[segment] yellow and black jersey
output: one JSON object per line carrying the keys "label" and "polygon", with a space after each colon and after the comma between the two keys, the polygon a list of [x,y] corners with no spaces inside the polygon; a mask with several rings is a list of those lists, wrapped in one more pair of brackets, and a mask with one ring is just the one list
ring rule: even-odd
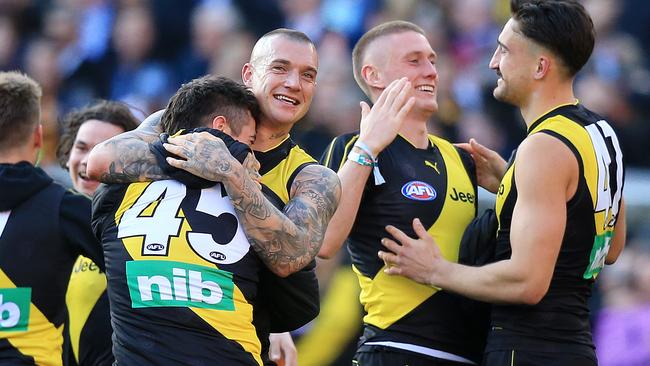
{"label": "yellow and black jersey", "polygon": [[110,311],[108,297],[106,291],[106,276],[94,262],[86,257],[80,255],[74,265],[66,294],[66,304],[68,311],[68,323],[66,328],[67,346],[66,358],[69,366],[78,365],[94,365],[99,366],[103,365],[110,366],[114,360],[112,353],[112,329],[110,321]]}
{"label": "yellow and black jersey", "polygon": [[[103,243],[107,266],[108,289],[114,332],[114,355],[118,364],[202,364],[261,365],[266,357],[262,353],[263,344],[268,341],[268,331],[273,326],[273,315],[269,309],[260,315],[258,308],[265,305],[261,282],[267,280],[267,272],[247,240],[226,192],[219,183],[208,189],[189,189],[178,181],[166,180],[155,182],[101,187],[95,195],[93,206],[93,229]],[[277,207],[282,208],[288,200],[288,190],[294,177],[303,166],[314,162],[288,139],[273,150],[261,153],[263,191],[279,199]],[[259,332],[260,316],[265,323],[265,332]],[[283,322],[290,324],[292,313]]]}
{"label": "yellow and black jersey", "polygon": [[[492,330],[488,342],[488,350],[513,349],[523,349],[540,350],[549,343],[554,347],[571,347],[576,352],[583,351],[593,356],[593,346],[590,327],[587,300],[590,295],[593,281],[604,265],[620,206],[624,175],[621,150],[615,133],[609,124],[599,116],[576,103],[560,106],[542,116],[528,128],[528,135],[544,133],[554,137],[566,144],[576,157],[579,167],[579,180],[575,195],[566,203],[567,217],[565,232],[548,292],[538,304],[533,306],[513,305],[494,305],[492,312]],[[516,169],[513,157],[500,185],[496,202],[496,207],[499,223],[496,260],[508,259],[512,253],[509,237],[513,211],[517,198],[517,189],[514,178]],[[543,200],[543,189],[539,197]]]}
{"label": "yellow and black jersey", "polygon": [[[366,313],[364,320],[366,331],[364,335],[365,344],[401,348],[441,358],[469,361],[481,359],[482,346],[464,314],[465,300],[456,295],[419,284],[400,276],[388,276],[383,271],[384,264],[377,256],[378,251],[384,249],[379,240],[387,236],[384,226],[391,224],[411,236],[415,236],[412,224],[413,218],[419,218],[440,247],[443,254],[449,261],[457,261],[460,241],[465,227],[475,217],[477,208],[476,195],[475,168],[470,155],[442,139],[429,134],[429,146],[425,149],[416,148],[400,135],[378,155],[379,170],[387,182],[377,186],[371,178],[366,184],[356,219],[348,239],[348,248],[361,288],[360,298]],[[339,170],[357,139],[359,134],[348,134],[335,138],[323,156],[323,163],[334,170]]]}
{"label": "yellow and black jersey", "polygon": [[102,268],[104,263],[101,248],[90,228],[90,200],[86,196],[75,194],[54,183],[42,170],[24,162],[16,164],[0,164],[0,311],[2,315],[0,321],[0,364],[59,366],[63,364],[62,351],[64,322],[66,317],[65,294],[73,264],[78,256],[82,254],[91,258]]}
{"label": "yellow and black jersey", "polygon": [[[262,355],[267,363],[268,336],[269,332],[280,333],[294,330],[306,324],[317,316],[320,310],[318,282],[314,270],[316,262],[312,263],[302,270],[284,278],[279,278],[264,267],[261,274],[260,288],[254,314],[254,321],[263,348]],[[262,177],[262,189],[266,197],[281,211],[289,201],[291,188],[295,178],[305,166],[316,164],[315,160],[288,137],[279,144],[273,148],[263,152],[255,151],[255,155],[260,164],[260,173]]]}
{"label": "yellow and black jersey", "polygon": [[253,322],[253,304],[257,294],[258,276],[262,264],[247,240],[228,196],[220,184],[203,190],[189,189],[178,181],[164,181],[100,187],[93,201],[93,229],[103,244],[113,329],[113,351],[117,363],[129,365],[184,365],[196,363],[213,364],[217,361],[231,365],[261,365],[261,347]]}

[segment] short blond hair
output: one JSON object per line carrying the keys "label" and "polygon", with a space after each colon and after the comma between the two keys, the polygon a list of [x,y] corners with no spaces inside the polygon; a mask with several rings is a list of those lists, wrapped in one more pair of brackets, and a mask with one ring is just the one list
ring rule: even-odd
{"label": "short blond hair", "polygon": [[427,36],[422,28],[411,22],[398,20],[399,21],[391,21],[375,26],[364,34],[358,41],[354,47],[352,54],[353,71],[355,80],[359,86],[369,98],[371,97],[369,88],[361,74],[361,70],[363,66],[363,60],[366,52],[370,44],[379,38],[389,35],[411,31]]}
{"label": "short blond hair", "polygon": [[29,136],[40,122],[40,114],[41,110],[40,106],[42,90],[38,83],[26,75],[16,71],[0,72],[0,132],[0,150],[5,150],[20,146],[26,142]]}

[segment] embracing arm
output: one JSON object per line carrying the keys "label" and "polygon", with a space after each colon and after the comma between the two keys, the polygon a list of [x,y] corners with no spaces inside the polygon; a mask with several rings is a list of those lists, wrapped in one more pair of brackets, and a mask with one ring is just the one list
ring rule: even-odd
{"label": "embracing arm", "polygon": [[[439,249],[418,221],[413,225],[420,239],[414,240],[392,226],[388,231],[405,246],[403,247],[389,239],[384,239],[385,245],[395,254],[380,252],[380,257],[389,264],[388,273],[405,275],[419,282],[426,283],[478,300],[496,303],[515,303],[536,304],[545,296],[549,287],[564,234],[566,221],[566,202],[575,192],[578,168],[576,158],[564,144],[545,134],[530,136],[518,150],[515,174],[518,195],[513,214],[510,237],[512,251],[511,258],[480,267],[472,267],[446,261],[441,257]],[[540,199],[538,187],[544,187],[544,199]]]}
{"label": "embracing arm", "polygon": [[155,157],[149,150],[149,143],[156,141],[161,133],[160,119],[162,110],[153,114],[143,121],[137,129],[120,134],[96,146],[91,152],[88,159],[87,173],[90,178],[106,183],[128,183],[140,181],[165,179],[169,177],[164,174],[158,165]]}
{"label": "embracing arm", "polygon": [[[270,270],[279,276],[284,277],[301,269],[314,259],[322,244],[325,231],[340,199],[341,189],[338,177],[331,169],[318,165],[311,165],[304,168],[294,179],[290,193],[290,199],[283,211],[279,211],[264,196],[259,186],[251,177],[248,167],[242,166],[229,152],[222,140],[204,132],[170,138],[165,148],[182,159],[166,158],[170,165],[212,181],[219,181],[223,183],[243,226],[250,243],[258,255]],[[255,162],[251,155],[245,160],[245,165]]]}

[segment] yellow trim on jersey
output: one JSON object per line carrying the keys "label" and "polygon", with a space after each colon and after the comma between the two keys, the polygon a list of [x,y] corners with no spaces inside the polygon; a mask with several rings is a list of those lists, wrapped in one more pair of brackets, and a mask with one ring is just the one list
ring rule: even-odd
{"label": "yellow trim on jersey", "polygon": [[287,157],[269,171],[262,176],[261,182],[270,189],[286,204],[290,199],[287,187],[287,182],[298,167],[305,163],[316,162],[311,156],[298,146],[293,146],[289,152]]}
{"label": "yellow trim on jersey", "polygon": [[266,150],[259,152],[265,153],[270,151],[280,146],[281,145],[290,138],[290,135],[287,135],[282,141],[270,148]]}
{"label": "yellow trim on jersey", "polygon": [[[569,140],[578,151],[583,165],[583,176],[587,184],[592,201],[592,207],[596,208],[598,176],[598,170],[595,152],[590,136],[583,126],[564,116],[559,115],[550,118],[540,123],[531,133],[537,132],[541,130],[551,130],[563,136]],[[597,212],[595,216],[596,224],[596,233],[601,234],[604,232],[603,227],[606,219],[603,212],[600,212],[600,216]]]}
{"label": "yellow trim on jersey", "polygon": [[[546,115],[552,111],[562,107],[573,105],[575,105],[574,106],[579,104],[579,100],[577,99],[575,99],[575,101],[570,103],[566,103],[557,105],[551,108],[550,108],[536,117],[533,121],[537,121],[542,117]],[[530,130],[528,134],[532,133]],[[537,130],[537,129],[538,128],[534,129]]]}
{"label": "yellow trim on jersey", "polygon": [[[79,344],[83,328],[90,314],[100,297],[105,292],[107,285],[106,275],[98,270],[94,271],[89,270],[85,271],[72,272],[66,294],[66,305],[68,310],[69,320],[69,324],[68,331],[75,360],[79,363]],[[90,259],[80,255],[74,265],[75,269],[84,266],[96,265]]]}
{"label": "yellow trim on jersey", "polygon": [[[240,344],[245,351],[250,353],[259,365],[263,365],[261,357],[261,344],[253,324],[253,306],[246,299],[238,286],[234,284],[233,300],[235,311],[216,311],[211,309],[189,308],[211,326],[226,338],[233,340]],[[206,266],[206,261],[196,255],[186,241],[187,233],[193,231],[188,221],[183,219],[178,237],[170,237],[168,256],[163,257],[151,256],[142,256],[143,236],[122,238],[123,245],[133,260],[152,260],[173,261]],[[134,183],[129,185],[115,216],[117,226],[119,224],[121,217],[138,199],[150,183]],[[184,219],[185,217],[182,208],[179,212],[178,217]]]}
{"label": "yellow trim on jersey", "polygon": [[[475,205],[470,205],[465,202],[451,200],[445,197],[443,208],[434,224],[427,230],[437,243],[444,257],[450,261],[457,262],[460,242],[465,229],[474,217],[476,212]],[[434,146],[438,147],[444,160],[447,173],[447,194],[449,195],[453,187],[459,192],[475,192],[473,184],[458,152],[454,146],[445,140],[429,134],[429,139]]]}
{"label": "yellow trim on jersey", "polygon": [[[353,265],[353,270],[357,273],[361,289],[360,300],[367,314],[364,318],[364,322],[385,329],[402,318],[438,291],[438,289],[417,283],[404,277],[385,275],[383,266],[372,279],[365,276]],[[440,248],[443,256],[448,260],[457,262],[460,242],[465,228],[475,216],[475,206],[466,202],[454,201],[448,198],[449,193],[453,187],[460,192],[474,192],[474,187],[457,150],[452,144],[442,139],[429,135],[429,139],[433,145],[437,146],[445,162],[447,173],[447,196],[436,198],[444,200],[443,207],[437,219],[428,231]]]}
{"label": "yellow trim on jersey", "polygon": [[[4,331],[0,332],[0,339],[7,339],[9,343],[21,353],[26,356],[33,357],[34,361],[37,365],[50,366],[62,366],[62,359],[63,325],[57,328],[47,318],[33,303],[30,303],[29,318],[27,331]],[[0,270],[0,288],[16,288],[16,286],[3,270]]]}

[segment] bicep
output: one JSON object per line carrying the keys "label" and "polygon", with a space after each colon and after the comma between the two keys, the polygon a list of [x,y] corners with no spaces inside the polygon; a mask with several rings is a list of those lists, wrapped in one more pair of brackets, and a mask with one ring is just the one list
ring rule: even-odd
{"label": "bicep", "polygon": [[308,223],[312,224],[316,223],[327,224],[334,213],[338,205],[341,193],[341,185],[338,177],[332,170],[320,165],[311,165],[304,168],[295,178],[290,190],[290,199],[284,210],[285,214],[295,223],[299,225]]}
{"label": "bicep", "polygon": [[565,232],[567,213],[566,209],[567,191],[574,174],[577,174],[577,162],[571,152],[565,145],[549,136],[540,136],[521,148],[517,155],[515,169],[515,179],[518,197],[514,209],[510,236],[512,248],[512,260],[519,265],[519,270],[526,271],[529,281],[539,289],[544,285],[544,294],[549,285]]}

